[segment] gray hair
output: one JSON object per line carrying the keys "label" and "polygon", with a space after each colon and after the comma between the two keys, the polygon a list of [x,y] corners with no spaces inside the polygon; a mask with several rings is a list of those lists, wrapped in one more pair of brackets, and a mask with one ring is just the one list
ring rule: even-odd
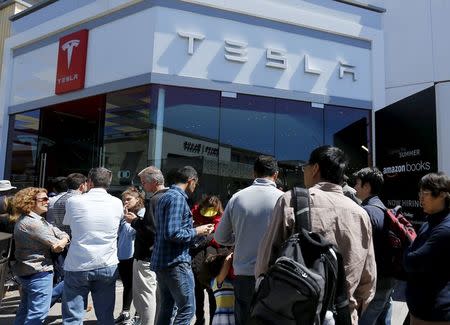
{"label": "gray hair", "polygon": [[109,170],[103,167],[95,167],[97,168],[92,168],[89,172],[88,177],[89,181],[90,179],[94,185],[94,187],[99,187],[107,189],[110,185],[112,180],[112,172]]}
{"label": "gray hair", "polygon": [[151,182],[155,181],[159,185],[164,185],[164,177],[162,173],[159,169],[154,166],[148,166],[139,172],[138,175],[140,177],[144,177],[145,181]]}

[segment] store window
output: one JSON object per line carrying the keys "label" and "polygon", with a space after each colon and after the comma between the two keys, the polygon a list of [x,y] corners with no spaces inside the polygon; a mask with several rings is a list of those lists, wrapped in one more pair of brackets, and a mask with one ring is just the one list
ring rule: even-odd
{"label": "store window", "polygon": [[221,103],[220,124],[220,149],[221,157],[219,174],[221,178],[221,192],[226,194],[227,199],[238,190],[243,188],[251,184],[253,180],[253,164],[257,156],[262,155],[267,155],[274,156],[275,152],[275,99],[266,97],[256,96],[241,94],[237,94],[236,98],[222,97]]}
{"label": "store window", "polygon": [[148,165],[148,151],[153,148],[153,144],[149,142],[149,134],[154,126],[152,114],[154,105],[151,86],[143,86],[124,90],[107,94],[103,133],[103,146],[101,156],[101,165],[111,170],[113,174],[112,183],[110,189],[114,194],[119,194],[124,191],[127,187],[132,185],[141,186],[137,173]]}
{"label": "store window", "polygon": [[159,86],[158,91],[158,102],[153,114],[156,125],[151,131],[150,140],[154,145],[150,150],[151,161],[162,170],[166,177],[168,186],[173,182],[171,175],[173,171],[185,165],[191,165],[197,170],[201,177],[200,185],[197,189],[195,199],[199,199],[201,194],[218,193],[219,179],[217,178],[218,172],[219,150],[218,142],[219,134],[219,120],[220,92],[176,87],[167,87]]}
{"label": "store window", "polygon": [[311,103],[291,100],[277,99],[276,104],[275,144],[275,156],[278,160],[280,169],[279,178],[285,189],[291,188],[294,186],[303,186],[303,179],[299,169],[299,165],[307,161],[312,150],[324,143],[324,134],[323,109],[311,107]]}
{"label": "store window", "polygon": [[325,105],[324,116],[325,144],[333,145],[342,149],[346,154],[349,160],[349,166],[346,174],[350,176],[356,171],[364,167],[371,165],[371,137],[370,128],[371,122],[370,115],[371,111],[331,105]]}
{"label": "store window", "polygon": [[7,168],[5,178],[10,179],[13,185],[22,188],[37,185],[39,174],[37,169],[39,130],[40,110],[35,110],[14,115],[10,117],[9,136],[9,143],[7,151],[6,164]]}

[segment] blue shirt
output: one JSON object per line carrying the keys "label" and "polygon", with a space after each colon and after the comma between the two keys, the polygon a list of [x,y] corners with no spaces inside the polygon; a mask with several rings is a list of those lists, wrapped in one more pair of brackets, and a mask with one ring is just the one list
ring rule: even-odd
{"label": "blue shirt", "polygon": [[[134,250],[134,245],[136,234],[136,230],[128,223],[123,219],[121,219],[118,236],[118,257],[119,261],[121,260],[125,260],[133,258]],[[145,208],[141,208],[137,213],[138,218],[142,218],[145,212]]]}
{"label": "blue shirt", "polygon": [[177,186],[174,185],[159,199],[156,211],[156,239],[151,261],[151,270],[156,271],[170,267],[183,262],[191,263],[191,259],[189,252],[189,248],[190,244],[196,236],[196,231],[193,227],[193,221],[192,214],[187,202],[188,197],[184,191]]}

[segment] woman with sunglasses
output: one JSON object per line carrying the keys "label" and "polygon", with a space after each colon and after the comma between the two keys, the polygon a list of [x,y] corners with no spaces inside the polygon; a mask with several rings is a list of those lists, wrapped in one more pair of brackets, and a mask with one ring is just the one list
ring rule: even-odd
{"label": "woman with sunglasses", "polygon": [[13,203],[16,210],[21,214],[14,228],[16,265],[14,270],[22,287],[21,302],[14,323],[15,325],[30,324],[43,324],[48,314],[50,307],[52,295],[53,281],[53,265],[51,256],[51,252],[57,253],[62,251],[69,241],[69,235],[48,223],[42,216],[48,209],[49,200],[46,189],[30,187],[21,190],[15,195]]}
{"label": "woman with sunglasses", "polygon": [[440,173],[431,173],[423,176],[419,183],[419,199],[424,212],[427,216],[427,221],[422,226],[415,240],[407,251],[405,258],[405,268],[408,273],[408,278],[406,292],[406,297],[412,325],[437,325],[450,324],[450,265],[449,261],[450,253],[450,180],[446,174]]}

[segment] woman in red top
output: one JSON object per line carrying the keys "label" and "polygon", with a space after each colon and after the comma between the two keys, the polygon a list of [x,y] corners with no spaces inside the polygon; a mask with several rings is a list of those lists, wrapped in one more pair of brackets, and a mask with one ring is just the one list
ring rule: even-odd
{"label": "woman in red top", "polygon": [[218,196],[208,195],[202,199],[199,204],[194,205],[192,211],[194,223],[194,227],[212,223],[214,224],[214,232],[209,235],[199,239],[191,248],[192,266],[194,274],[195,284],[196,314],[196,320],[195,325],[201,325],[205,324],[204,311],[204,290],[206,289],[209,297],[210,313],[210,325],[216,308],[215,298],[211,289],[204,286],[199,282],[198,277],[201,267],[208,255],[217,254],[220,247],[213,238],[214,233],[217,227],[223,212],[223,206]]}

